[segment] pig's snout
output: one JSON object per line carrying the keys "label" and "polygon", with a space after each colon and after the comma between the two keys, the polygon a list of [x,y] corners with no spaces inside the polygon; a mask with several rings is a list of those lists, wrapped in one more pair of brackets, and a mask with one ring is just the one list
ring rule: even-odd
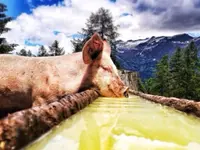
{"label": "pig's snout", "polygon": [[123,94],[124,96],[124,97],[128,98],[129,96],[129,89],[130,88],[126,87]]}

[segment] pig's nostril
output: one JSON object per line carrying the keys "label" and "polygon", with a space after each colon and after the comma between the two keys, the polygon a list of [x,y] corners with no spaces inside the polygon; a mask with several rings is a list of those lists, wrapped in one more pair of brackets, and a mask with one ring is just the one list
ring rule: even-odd
{"label": "pig's nostril", "polygon": [[124,93],[124,95],[127,99],[129,96],[129,88],[127,88]]}

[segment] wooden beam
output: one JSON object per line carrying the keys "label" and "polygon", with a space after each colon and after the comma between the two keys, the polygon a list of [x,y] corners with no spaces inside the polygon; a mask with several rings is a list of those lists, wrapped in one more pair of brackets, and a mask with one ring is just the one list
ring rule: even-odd
{"label": "wooden beam", "polygon": [[56,125],[58,125],[60,122],[74,114],[85,107],[98,97],[100,95],[94,90],[86,90],[86,91],[79,93],[75,94],[67,95],[59,100],[59,101],[54,102],[47,105],[44,105],[20,111],[17,112],[9,115],[5,118],[1,120],[0,121],[0,149],[11,150],[19,149],[26,145],[40,136]]}
{"label": "wooden beam", "polygon": [[198,117],[200,117],[200,102],[197,102],[193,100],[183,99],[172,97],[167,97],[155,95],[147,94],[137,91],[131,90],[130,91],[129,89],[130,93],[131,93],[135,95],[139,96],[143,98],[151,101],[156,103],[160,103],[160,104],[164,105],[177,109],[177,110],[185,112],[185,113],[194,115]]}

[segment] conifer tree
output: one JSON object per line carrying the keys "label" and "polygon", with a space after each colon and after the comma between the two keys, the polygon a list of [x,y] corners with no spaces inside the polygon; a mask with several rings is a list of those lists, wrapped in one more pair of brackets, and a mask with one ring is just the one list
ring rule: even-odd
{"label": "conifer tree", "polygon": [[81,52],[84,45],[89,38],[88,36],[88,38],[80,39],[74,39],[71,41],[73,46],[73,51],[76,52]]}
{"label": "conifer tree", "polygon": [[74,48],[74,52],[79,52],[81,51],[84,44],[95,32],[99,33],[102,39],[105,39],[110,43],[112,51],[111,53],[111,57],[116,66],[119,68],[119,64],[118,64],[115,56],[116,50],[116,39],[119,35],[117,31],[117,29],[118,27],[113,24],[113,19],[111,14],[109,10],[108,9],[100,8],[96,13],[92,13],[86,23],[86,27],[82,29],[82,32],[78,34],[81,34],[83,38],[84,39],[74,39],[72,42]]}
{"label": "conifer tree", "polygon": [[183,86],[185,81],[183,79],[183,66],[184,68],[183,64],[182,53],[181,48],[177,48],[175,52],[172,56],[169,63],[170,69],[170,82],[169,80],[170,86],[170,96],[178,97],[182,97],[182,96],[184,92]]}
{"label": "conifer tree", "polygon": [[137,82],[139,92],[140,91],[146,93],[147,91],[145,85],[141,79],[141,78],[138,77]]}
{"label": "conifer tree", "polygon": [[[7,17],[5,13],[6,10],[7,12],[7,6],[1,3],[0,4],[0,35],[10,30],[9,29],[9,28],[6,27],[6,24],[10,21],[11,21],[12,18],[11,17]],[[16,44],[8,44],[5,38],[0,37],[0,54],[4,53],[8,53],[11,52]]]}
{"label": "conifer tree", "polygon": [[48,56],[47,50],[46,50],[44,46],[41,46],[38,51],[38,55],[37,56],[39,57]]}
{"label": "conifer tree", "polygon": [[60,48],[59,45],[59,43],[56,39],[50,47],[49,45],[50,52],[50,56],[55,56],[64,55],[65,53],[64,48]]}
{"label": "conifer tree", "polygon": [[184,86],[183,84],[184,90],[184,98],[190,99],[194,99],[196,96],[196,90],[195,88],[197,83],[196,81],[198,77],[197,78],[197,74],[198,62],[199,62],[198,57],[198,51],[196,47],[194,42],[193,41],[184,49],[183,60],[184,58],[183,65],[184,63],[183,72]]}
{"label": "conifer tree", "polygon": [[29,57],[33,57],[34,56],[30,50],[28,50],[27,55]]}
{"label": "conifer tree", "polygon": [[92,36],[94,32],[98,32],[102,39],[106,39],[113,44],[114,44],[115,41],[119,34],[117,32],[117,26],[114,26],[113,21],[112,15],[108,9],[100,8],[96,13],[92,13],[88,20],[87,21],[86,26],[87,27],[82,29],[83,35],[86,37],[90,37]]}
{"label": "conifer tree", "polygon": [[27,56],[27,51],[25,49],[21,49],[20,51],[15,54],[22,56]]}
{"label": "conifer tree", "polygon": [[34,57],[34,56],[30,50],[26,51],[28,50],[22,49],[20,51],[15,54],[22,56]]}
{"label": "conifer tree", "polygon": [[151,78],[145,80],[144,85],[146,92],[146,93],[153,94],[158,94],[158,90],[156,89],[156,85],[155,78],[151,77]]}
{"label": "conifer tree", "polygon": [[200,64],[198,56],[198,50],[193,41],[185,48],[184,49],[178,48],[177,48],[175,52],[172,56],[169,62],[168,61],[168,56],[164,56],[158,63],[156,67],[155,77],[150,79],[146,80],[145,84],[145,88],[147,92],[148,93],[167,96],[171,96],[196,100],[200,100]]}
{"label": "conifer tree", "polygon": [[159,94],[158,95],[168,96],[169,94],[169,71],[168,56],[166,55],[164,56],[163,56],[156,66],[155,82],[155,92]]}

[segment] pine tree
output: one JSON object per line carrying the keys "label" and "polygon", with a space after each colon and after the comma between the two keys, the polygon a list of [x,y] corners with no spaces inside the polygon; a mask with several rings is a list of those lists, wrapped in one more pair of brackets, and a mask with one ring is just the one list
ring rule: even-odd
{"label": "pine tree", "polygon": [[184,91],[184,98],[191,99],[196,99],[197,92],[196,94],[195,90],[196,91],[197,84],[198,74],[197,70],[199,62],[198,57],[198,51],[196,47],[194,42],[192,41],[184,50],[183,58],[184,60],[183,65],[184,63],[183,71],[184,87],[183,85]]}
{"label": "pine tree", "polygon": [[119,67],[119,65],[115,57],[116,49],[116,38],[120,35],[117,33],[117,29],[118,27],[113,24],[113,19],[111,14],[109,10],[108,9],[100,8],[96,13],[92,13],[86,23],[86,27],[82,29],[82,31],[80,34],[82,35],[83,39],[74,39],[72,42],[72,43],[74,47],[74,52],[79,52],[81,51],[84,44],[95,32],[99,33],[99,35],[103,38],[101,39],[105,39],[110,43],[112,51],[111,53],[111,57],[116,66]]}
{"label": "pine tree", "polygon": [[35,57],[35,54],[34,56],[30,50],[28,50],[28,51],[24,49],[22,49],[18,52],[16,52],[16,54],[22,56]]}
{"label": "pine tree", "polygon": [[53,44],[50,46],[49,45],[50,52],[50,56],[55,56],[64,55],[65,53],[64,49],[59,47],[59,43],[56,39]]}
{"label": "pine tree", "polygon": [[184,82],[183,77],[183,67],[184,67],[183,65],[182,52],[181,48],[177,48],[175,52],[172,56],[169,63],[170,69],[170,82],[169,80],[170,86],[170,96],[178,97],[182,97],[184,94],[184,90],[183,88],[185,80]]}
{"label": "pine tree", "polygon": [[153,78],[146,79],[144,83],[144,88],[145,86],[146,93],[153,94],[158,94],[158,89],[156,89],[156,83],[155,78],[151,77]]}
{"label": "pine tree", "polygon": [[71,41],[73,46],[73,50],[74,52],[78,52],[82,51],[82,49],[84,45],[89,38],[84,38],[86,39],[74,39]]}
{"label": "pine tree", "polygon": [[182,98],[192,99],[196,100],[200,100],[200,62],[198,56],[198,50],[193,41],[184,49],[177,48],[175,52],[172,56],[169,62],[168,61],[168,56],[164,56],[158,63],[156,67],[155,77],[150,79],[146,80],[145,84],[145,88],[148,94],[149,93],[158,95],[171,96]]}
{"label": "pine tree", "polygon": [[34,56],[30,50],[28,50],[27,55],[29,57],[33,57]]}
{"label": "pine tree", "polygon": [[137,80],[138,90],[145,93],[147,92],[145,85],[141,79],[142,78],[138,78]]}
{"label": "pine tree", "polygon": [[168,56],[166,55],[164,56],[163,56],[156,66],[155,82],[155,87],[154,91],[157,93],[159,94],[157,95],[169,96],[169,85],[170,87],[169,82],[169,71]]}
{"label": "pine tree", "polygon": [[47,50],[46,50],[44,46],[41,46],[38,51],[38,55],[37,56],[39,57],[48,56]]}
{"label": "pine tree", "polygon": [[[0,4],[0,35],[10,30],[9,29],[9,28],[6,27],[6,24],[10,21],[13,19],[11,17],[7,17],[5,13],[6,10],[7,12],[7,6],[1,3]],[[16,45],[17,44],[8,44],[5,38],[0,38],[0,54],[4,53],[8,53],[11,52]]]}
{"label": "pine tree", "polygon": [[20,51],[15,54],[22,56],[27,56],[27,51],[25,49],[21,49]]}
{"label": "pine tree", "polygon": [[92,36],[94,32],[98,32],[102,38],[102,39],[106,39],[113,44],[114,44],[115,40],[119,35],[117,32],[117,26],[114,26],[113,21],[112,15],[108,9],[100,8],[96,13],[92,13],[89,19],[87,21],[86,26],[87,27],[82,29],[83,35],[87,37],[91,37]]}
{"label": "pine tree", "polygon": [[11,17],[7,17],[5,13],[6,10],[7,12],[7,6],[1,3],[0,4],[0,34],[1,34],[10,30],[9,28],[6,28],[6,24],[10,21],[13,19]]}

